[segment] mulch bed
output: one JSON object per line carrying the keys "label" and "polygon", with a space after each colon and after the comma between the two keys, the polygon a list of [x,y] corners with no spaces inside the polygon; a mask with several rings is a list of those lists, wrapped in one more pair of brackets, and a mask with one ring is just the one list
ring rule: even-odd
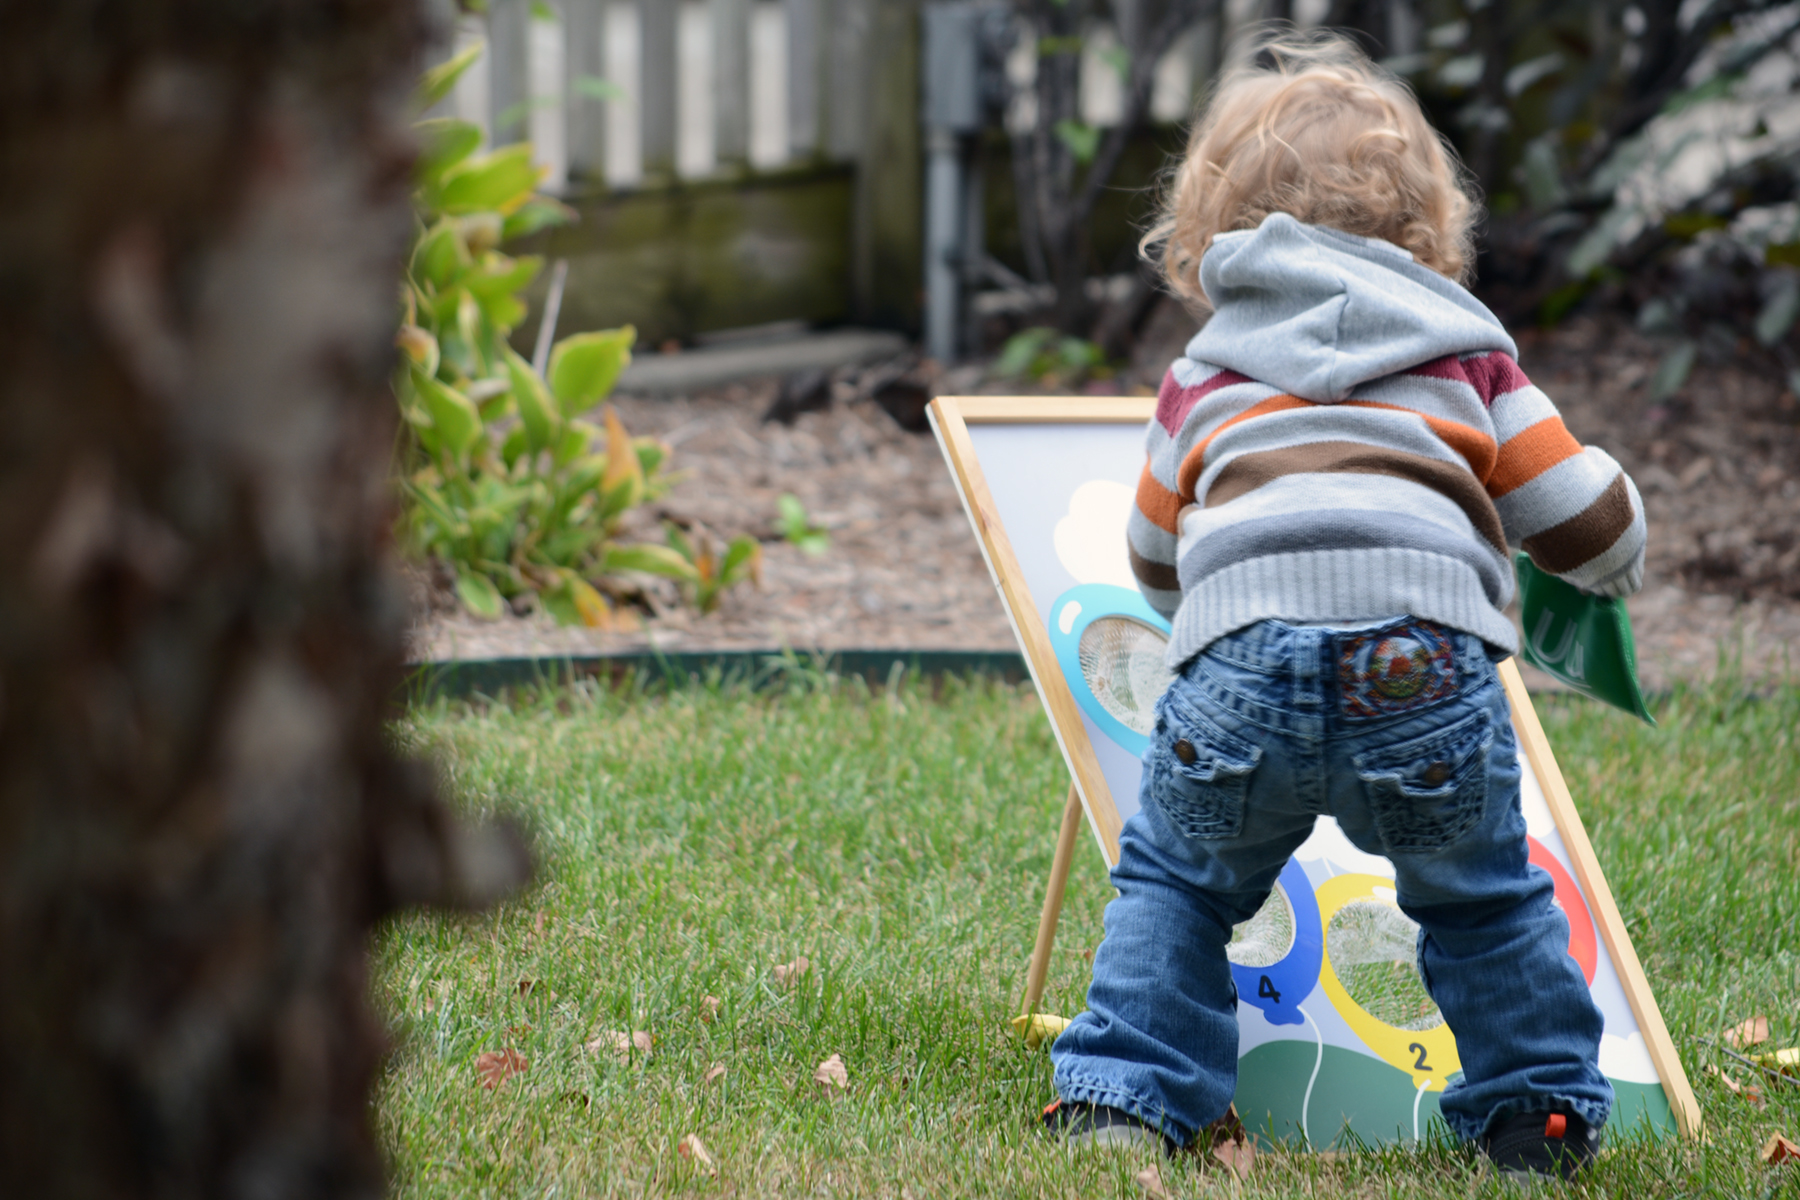
{"label": "mulch bed", "polygon": [[[745,532],[764,540],[763,586],[738,588],[705,617],[678,605],[672,590],[653,588],[639,597],[642,625],[631,632],[559,627],[542,612],[483,622],[459,611],[440,574],[415,569],[412,656],[417,661],[528,656],[581,656],[646,650],[1014,649],[1014,640],[938,449],[928,433],[908,432],[866,392],[878,368],[835,376],[824,409],[794,414],[792,425],[763,418],[782,396],[778,381],[754,381],[680,399],[619,396],[616,407],[629,430],[668,439],[684,478],[663,501],[634,513],[627,540],[660,540],[663,519],[699,527],[720,542]],[[1788,673],[1787,655],[1800,646],[1800,405],[1780,384],[1730,364],[1702,366],[1677,397],[1652,405],[1643,388],[1657,361],[1657,348],[1621,322],[1578,317],[1549,332],[1531,331],[1520,339],[1522,366],[1559,404],[1574,435],[1610,450],[1640,485],[1650,525],[1649,582],[1629,604],[1648,687],[1713,673],[1724,647],[1752,678]],[[1118,388],[1151,388],[1191,328],[1178,314],[1158,313]],[[811,559],[775,535],[777,496],[791,491],[832,535],[828,554]],[[964,368],[943,377],[916,371],[914,379],[927,392],[1016,391]]]}

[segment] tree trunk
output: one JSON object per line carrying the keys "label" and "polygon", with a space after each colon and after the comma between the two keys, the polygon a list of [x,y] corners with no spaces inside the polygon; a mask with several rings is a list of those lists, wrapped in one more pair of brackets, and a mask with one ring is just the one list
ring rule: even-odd
{"label": "tree trunk", "polygon": [[522,875],[516,838],[460,832],[437,805],[424,772],[396,757],[383,725],[402,672],[403,599],[389,561],[394,403],[388,389],[398,264],[408,236],[408,97],[426,32],[419,0],[5,0],[0,22],[0,609],[0,1154],[8,1195],[346,1197],[378,1193],[383,1180],[368,1104],[384,1036],[366,996],[366,939],[375,921],[405,902],[484,899]]}

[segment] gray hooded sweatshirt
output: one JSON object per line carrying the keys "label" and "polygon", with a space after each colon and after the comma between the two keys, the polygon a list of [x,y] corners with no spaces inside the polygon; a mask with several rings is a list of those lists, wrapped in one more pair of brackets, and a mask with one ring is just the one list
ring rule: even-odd
{"label": "gray hooded sweatshirt", "polygon": [[1216,313],[1168,371],[1147,436],[1148,461],[1129,528],[1132,564],[1146,596],[1175,626],[1167,659],[1174,668],[1223,634],[1262,619],[1310,622],[1416,616],[1475,634],[1494,646],[1516,652],[1516,634],[1502,611],[1514,592],[1509,547],[1521,546],[1543,567],[1591,591],[1622,596],[1641,583],[1645,528],[1637,491],[1612,458],[1571,438],[1551,402],[1517,368],[1514,344],[1494,315],[1468,292],[1390,243],[1302,224],[1278,212],[1254,230],[1220,234],[1203,259],[1199,275]]}

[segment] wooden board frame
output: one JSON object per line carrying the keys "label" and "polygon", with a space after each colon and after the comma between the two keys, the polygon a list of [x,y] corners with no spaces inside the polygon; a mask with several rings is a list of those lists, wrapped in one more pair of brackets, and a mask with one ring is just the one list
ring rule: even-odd
{"label": "wooden board frame", "polygon": [[934,398],[927,410],[977,537],[1040,699],[1051,718],[1052,729],[1071,772],[1075,788],[1109,869],[1118,862],[1118,838],[1123,824],[1093,750],[1084,733],[1076,703],[1056,664],[1045,624],[1037,610],[985,480],[968,433],[968,424],[1043,423],[1145,424],[1155,412],[1155,398],[1012,397],[974,396]]}
{"label": "wooden board frame", "polygon": [[[942,396],[932,400],[928,413],[1031,675],[1073,779],[1073,787],[1109,868],[1116,863],[1122,821],[1052,649],[1046,623],[1038,612],[987,485],[967,428],[974,424],[1145,424],[1155,414],[1155,398]],[[1703,1137],[1702,1113],[1570,793],[1514,660],[1501,662],[1499,669],[1525,755],[1538,781],[1626,996],[1681,1133],[1690,1138]],[[1062,894],[1062,878],[1051,879],[1030,976],[1036,981],[1046,965]],[[1069,832],[1066,820],[1057,859],[1064,872]]]}

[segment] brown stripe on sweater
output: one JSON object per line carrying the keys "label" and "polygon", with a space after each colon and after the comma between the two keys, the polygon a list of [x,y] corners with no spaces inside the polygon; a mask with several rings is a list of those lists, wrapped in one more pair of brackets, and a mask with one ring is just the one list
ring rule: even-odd
{"label": "brown stripe on sweater", "polygon": [[1178,571],[1175,566],[1159,562],[1145,557],[1128,544],[1129,561],[1135,577],[1144,587],[1178,593],[1181,589]]}
{"label": "brown stripe on sweater", "polygon": [[1542,570],[1560,574],[1575,570],[1611,548],[1631,526],[1635,518],[1626,481],[1622,472],[1616,475],[1600,496],[1574,517],[1523,540],[1522,547]]}
{"label": "brown stripe on sweater", "polygon": [[1204,496],[1207,508],[1226,503],[1286,475],[1313,473],[1368,474],[1399,478],[1434,489],[1458,505],[1484,539],[1504,554],[1506,547],[1503,527],[1495,506],[1477,477],[1465,467],[1389,448],[1351,441],[1323,441],[1240,455],[1225,466]]}

